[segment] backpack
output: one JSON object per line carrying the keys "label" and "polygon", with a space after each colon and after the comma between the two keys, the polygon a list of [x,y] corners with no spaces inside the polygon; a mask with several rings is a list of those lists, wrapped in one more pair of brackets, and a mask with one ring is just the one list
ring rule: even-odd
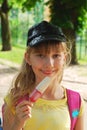
{"label": "backpack", "polygon": [[74,130],[75,125],[79,114],[81,103],[81,98],[79,93],[69,89],[66,89],[67,97],[67,101],[70,115],[71,122],[71,126],[70,130]]}

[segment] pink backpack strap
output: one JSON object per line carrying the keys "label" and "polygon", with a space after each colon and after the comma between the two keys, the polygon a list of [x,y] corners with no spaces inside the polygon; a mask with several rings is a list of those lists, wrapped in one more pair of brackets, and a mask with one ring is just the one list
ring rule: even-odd
{"label": "pink backpack strap", "polygon": [[72,90],[66,89],[67,95],[67,100],[70,114],[71,122],[71,129],[69,130],[73,130],[75,126],[77,120],[77,116],[78,117],[81,104],[81,98],[79,93]]}

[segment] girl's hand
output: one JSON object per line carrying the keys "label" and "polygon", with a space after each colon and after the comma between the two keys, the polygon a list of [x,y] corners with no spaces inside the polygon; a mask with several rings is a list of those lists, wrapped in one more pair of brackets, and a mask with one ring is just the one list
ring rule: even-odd
{"label": "girl's hand", "polygon": [[23,100],[23,101],[19,103],[16,107],[16,113],[15,118],[17,125],[21,127],[22,129],[27,119],[31,118],[31,110],[33,105],[34,104],[26,100]]}

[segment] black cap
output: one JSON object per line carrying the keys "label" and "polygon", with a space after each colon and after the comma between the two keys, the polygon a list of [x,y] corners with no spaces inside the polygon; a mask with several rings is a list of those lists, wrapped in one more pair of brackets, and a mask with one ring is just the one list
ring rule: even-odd
{"label": "black cap", "polygon": [[36,25],[31,27],[28,32],[27,46],[30,46],[31,47],[41,43],[42,42],[50,40],[50,41],[54,40],[52,41],[65,42],[66,42],[66,39],[63,33],[61,28],[54,25],[46,21],[42,21],[42,22]]}

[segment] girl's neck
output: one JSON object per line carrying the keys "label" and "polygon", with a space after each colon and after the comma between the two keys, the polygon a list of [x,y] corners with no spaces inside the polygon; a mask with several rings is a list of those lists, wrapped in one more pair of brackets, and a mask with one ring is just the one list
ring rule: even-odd
{"label": "girl's neck", "polygon": [[53,83],[53,84],[50,85],[52,86],[49,86],[42,96],[41,98],[43,98],[49,100],[58,100],[64,98],[65,94],[64,93],[64,89],[61,85],[57,83],[58,84]]}

